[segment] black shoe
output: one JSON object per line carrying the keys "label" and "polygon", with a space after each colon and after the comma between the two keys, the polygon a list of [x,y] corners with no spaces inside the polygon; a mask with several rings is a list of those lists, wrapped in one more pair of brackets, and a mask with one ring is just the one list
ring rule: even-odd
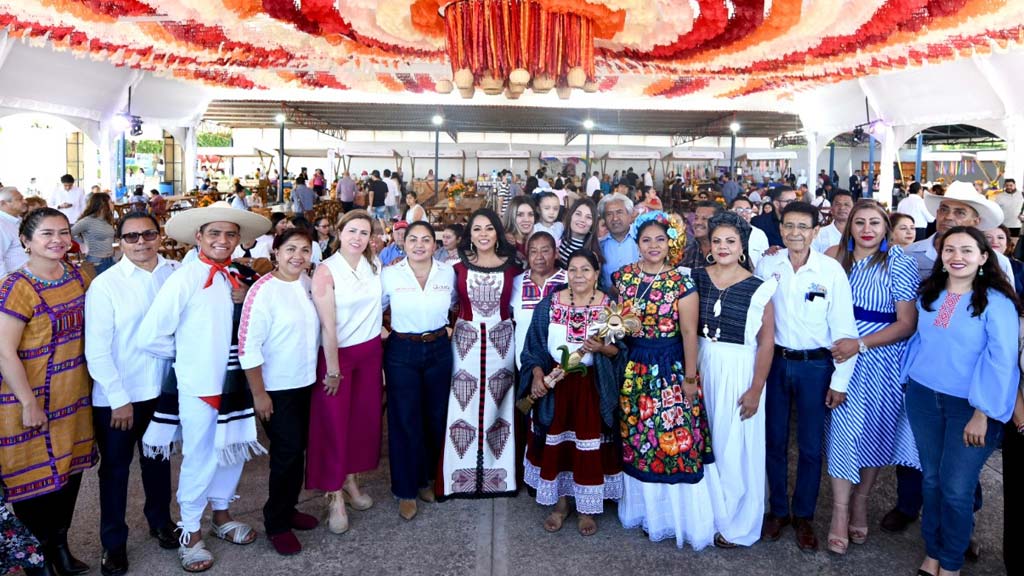
{"label": "black shoe", "polygon": [[980,541],[971,538],[968,549],[965,552],[965,560],[973,562],[977,562],[980,560],[982,552],[982,545]]}
{"label": "black shoe", "polygon": [[101,561],[101,572],[103,576],[121,576],[127,573],[129,565],[125,548],[114,551],[104,550]]}
{"label": "black shoe", "polygon": [[909,525],[917,519],[916,517],[908,516],[899,510],[894,508],[886,514],[880,522],[880,526],[883,531],[890,533],[901,533],[905,531]]}
{"label": "black shoe", "polygon": [[157,539],[160,548],[168,550],[176,550],[179,546],[179,540],[176,526],[170,522],[157,529],[150,529],[150,536]]}
{"label": "black shoe", "polygon": [[54,538],[45,552],[45,554],[52,564],[53,570],[60,576],[77,576],[89,572],[90,567],[73,556],[68,546],[66,531],[61,531]]}

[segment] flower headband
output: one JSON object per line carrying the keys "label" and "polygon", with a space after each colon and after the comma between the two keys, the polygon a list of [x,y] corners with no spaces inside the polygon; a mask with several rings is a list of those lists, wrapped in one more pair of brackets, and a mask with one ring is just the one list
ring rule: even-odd
{"label": "flower headband", "polygon": [[649,211],[637,216],[631,227],[630,234],[634,240],[638,240],[640,228],[645,224],[649,222],[654,221],[666,228],[668,237],[672,240],[676,239],[678,235],[678,231],[673,226],[667,214],[662,211]]}

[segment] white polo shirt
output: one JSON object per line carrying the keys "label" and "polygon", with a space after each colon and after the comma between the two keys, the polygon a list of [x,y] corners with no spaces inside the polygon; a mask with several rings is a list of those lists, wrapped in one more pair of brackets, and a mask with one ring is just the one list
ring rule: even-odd
{"label": "white polo shirt", "polygon": [[812,249],[822,254],[831,247],[840,243],[842,236],[842,231],[838,229],[834,223],[820,229],[812,244]]}
{"label": "white polo shirt", "polygon": [[[839,339],[859,337],[853,310],[852,292],[846,272],[836,260],[811,249],[807,262],[795,273],[789,259],[788,250],[784,249],[774,255],[764,257],[757,266],[756,275],[765,280],[773,277],[779,285],[772,298],[775,320],[775,344],[792,350],[807,350],[830,347]],[[855,357],[836,365],[830,385],[831,390],[845,393],[855,367]]]}
{"label": "white polo shirt", "polygon": [[450,311],[457,297],[455,286],[456,279],[453,267],[447,263],[434,260],[424,287],[421,287],[407,259],[385,268],[381,273],[382,295],[382,305],[384,309],[391,308],[391,327],[394,332],[410,334],[420,334],[437,330],[448,325]]}
{"label": "white polo shirt", "polygon": [[19,230],[21,219],[0,210],[0,278],[17,269],[27,262],[28,258],[20,241]]}
{"label": "white polo shirt", "polygon": [[150,272],[138,267],[126,257],[93,280],[86,294],[85,313],[85,352],[89,374],[93,381],[92,401],[94,406],[118,408],[130,403],[146,401],[157,397],[171,367],[170,359],[157,358],[145,353],[140,342],[140,326],[161,287],[180,265],[176,262],[159,257],[156,267]]}
{"label": "white polo shirt", "polygon": [[293,390],[315,383],[320,331],[319,319],[311,298],[309,275],[301,274],[298,280],[290,282],[279,279],[272,274],[267,274],[259,279],[249,290],[244,303],[239,327],[238,344],[239,363],[244,370],[260,367],[266,391]]}

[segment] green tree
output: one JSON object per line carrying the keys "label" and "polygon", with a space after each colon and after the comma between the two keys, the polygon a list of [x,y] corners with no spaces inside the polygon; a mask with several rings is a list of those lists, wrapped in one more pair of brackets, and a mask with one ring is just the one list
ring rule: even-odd
{"label": "green tree", "polygon": [[204,132],[197,133],[197,143],[199,147],[230,147],[233,143],[231,135],[228,133]]}

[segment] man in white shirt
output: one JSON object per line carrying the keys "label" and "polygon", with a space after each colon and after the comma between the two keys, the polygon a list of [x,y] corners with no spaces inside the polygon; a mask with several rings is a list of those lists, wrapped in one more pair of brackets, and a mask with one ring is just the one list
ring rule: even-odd
{"label": "man in white shirt", "polygon": [[49,206],[56,208],[64,214],[72,225],[78,220],[85,207],[85,195],[83,190],[75,185],[75,178],[69,174],[65,174],[61,179],[61,186],[56,189],[49,200]]}
{"label": "man in white shirt", "polygon": [[905,214],[913,218],[916,232],[915,239],[917,241],[923,240],[926,236],[926,231],[929,223],[933,222],[935,218],[926,208],[923,198],[923,192],[921,184],[917,182],[910,183],[908,194],[899,204],[896,211],[899,213]]}
{"label": "man in white shirt", "polygon": [[600,191],[601,187],[601,182],[598,171],[594,171],[590,177],[587,182],[586,189],[586,196],[589,198],[593,198],[594,193]]}
{"label": "man in white shirt", "polygon": [[831,204],[832,223],[819,231],[812,246],[814,250],[823,253],[832,246],[838,245],[841,239],[854,205],[854,199],[850,192],[845,190],[838,190],[834,193]]}
{"label": "man in white shirt", "polygon": [[1001,209],[1003,214],[1003,225],[1009,229],[1012,238],[1016,238],[1020,237],[1021,221],[1019,218],[1024,207],[1024,198],[1021,193],[1016,188],[1016,184],[1014,178],[1006,178],[1004,181],[1004,191],[995,195],[992,199]]}
{"label": "man in white shirt", "polygon": [[[128,568],[127,550],[128,526],[125,521],[131,464],[135,450],[141,448],[143,434],[153,417],[161,387],[171,368],[171,362],[145,354],[139,346],[139,326],[159,289],[179,264],[159,256],[160,228],[154,217],[143,213],[130,213],[119,224],[118,236],[124,257],[90,284],[86,295],[85,314],[85,354],[93,384],[92,400],[95,435],[101,457],[99,472],[100,494],[100,537],[103,549],[101,562],[103,575],[125,574]],[[175,549],[178,544],[170,513],[171,473],[169,460],[142,457],[140,466],[145,496],[144,512],[152,535],[157,537],[162,548]]]}
{"label": "man in white shirt", "polygon": [[0,278],[19,268],[29,259],[20,241],[19,230],[22,216],[25,214],[27,206],[20,192],[15,187],[2,187],[0,191]]}
{"label": "man in white shirt", "polygon": [[649,168],[648,170],[644,172],[643,177],[643,185],[649,188],[654,187],[653,168]]}
{"label": "man in white shirt", "polygon": [[[762,539],[776,541],[792,516],[799,549],[809,551],[817,550],[818,544],[811,522],[815,511],[820,485],[823,443],[827,410],[839,406],[845,399],[846,391],[855,367],[856,354],[845,358],[832,350],[834,342],[847,338],[858,339],[850,285],[845,271],[837,261],[810,248],[819,226],[817,209],[806,202],[792,202],[782,212],[781,232],[786,249],[762,259],[757,268],[757,277],[777,279],[779,285],[772,299],[775,312],[775,355],[767,381],[765,406],[766,428],[766,469],[770,495],[769,510],[764,519]],[[799,459],[791,510],[787,489],[789,425],[791,406],[795,401],[796,407]]]}
{"label": "man in white shirt", "polygon": [[[761,229],[752,225],[748,241],[748,254],[751,261],[751,265],[756,268],[764,253],[770,246],[767,236]],[[744,196],[739,196],[734,199],[730,205],[730,209],[749,223],[753,216],[753,206],[750,200]]]}
{"label": "man in white shirt", "polygon": [[400,201],[401,192],[398,181],[394,179],[391,170],[385,169],[383,173],[383,180],[387,187],[387,193],[385,197],[384,204],[389,218],[393,219],[399,216],[399,210],[398,205]]}
{"label": "man in white shirt", "polygon": [[[246,460],[263,451],[256,441],[256,426],[251,398],[246,391],[230,388],[238,383],[232,371],[241,372],[235,343],[235,306],[244,300],[246,290],[233,269],[229,269],[231,255],[240,241],[248,243],[270,229],[270,221],[260,215],[231,208],[226,202],[218,202],[209,207],[188,210],[169,220],[165,228],[167,235],[182,243],[195,243],[199,249],[198,257],[183,266],[165,282],[139,328],[139,347],[157,358],[173,359],[183,455],[177,493],[183,531],[178,552],[182,566],[188,571],[203,571],[213,565],[213,557],[204,545],[200,529],[203,513],[208,503],[213,507],[213,535],[237,544],[247,544],[255,540],[256,534],[250,526],[232,519],[228,509],[233,498]],[[247,406],[231,406],[239,397],[248,398]],[[154,425],[143,439],[148,451]]]}

